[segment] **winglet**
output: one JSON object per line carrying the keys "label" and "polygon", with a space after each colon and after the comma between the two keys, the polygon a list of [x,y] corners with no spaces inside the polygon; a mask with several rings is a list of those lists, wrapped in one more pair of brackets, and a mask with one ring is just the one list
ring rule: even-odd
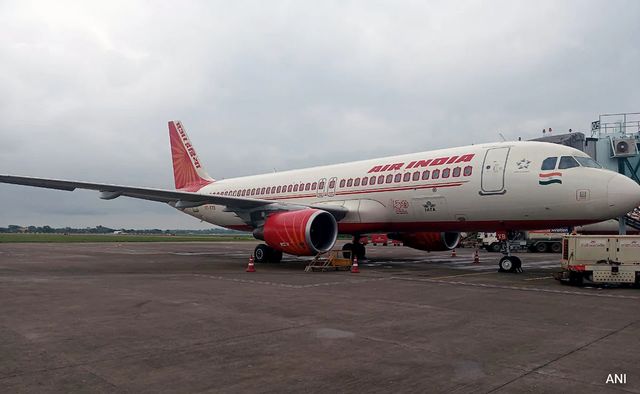
{"label": "winglet", "polygon": [[180,121],[170,121],[168,122],[174,174],[175,188],[179,190],[194,192],[211,183],[215,180],[209,176],[202,165],[186,133]]}

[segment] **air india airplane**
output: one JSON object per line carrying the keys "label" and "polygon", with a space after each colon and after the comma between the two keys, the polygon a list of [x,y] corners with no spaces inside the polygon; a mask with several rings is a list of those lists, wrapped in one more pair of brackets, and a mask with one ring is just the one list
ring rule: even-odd
{"label": "air india airplane", "polygon": [[[354,242],[344,246],[361,259],[365,254],[364,246],[358,242],[361,235],[376,232],[388,232],[391,238],[403,241],[406,246],[427,251],[447,250],[457,247],[461,231],[499,231],[545,229],[594,223],[623,215],[640,205],[640,186],[628,177],[602,168],[584,152],[565,146],[541,142],[504,142],[475,145],[237,178],[216,181],[209,176],[180,122],[170,121],[169,132],[176,190],[158,189],[7,175],[0,175],[0,182],[70,191],[80,188],[99,191],[102,199],[109,200],[124,196],[166,203],[183,212],[202,220],[225,228],[249,231],[264,243],[257,246],[254,253],[257,262],[280,261],[283,253],[299,256],[319,254],[332,249],[339,233],[353,235]],[[515,271],[521,267],[521,259],[508,254],[499,261],[500,271]]]}

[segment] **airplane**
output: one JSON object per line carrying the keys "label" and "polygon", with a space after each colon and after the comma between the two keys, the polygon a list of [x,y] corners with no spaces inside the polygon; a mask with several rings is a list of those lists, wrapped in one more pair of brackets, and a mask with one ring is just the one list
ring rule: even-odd
{"label": "airplane", "polygon": [[[169,121],[169,131],[175,186],[173,190],[7,175],[0,175],[0,182],[69,191],[84,189],[99,191],[101,199],[110,200],[123,196],[165,203],[198,219],[226,228],[253,232],[254,237],[265,242],[254,249],[255,262],[280,262],[284,253],[297,256],[311,256],[332,250],[339,234],[353,235],[353,242],[343,246],[360,259],[365,258],[365,248],[359,241],[361,234],[385,232],[408,247],[429,251],[449,250],[456,247],[460,239],[460,232],[530,230],[574,226],[598,222],[623,215],[640,205],[640,186],[628,177],[603,168],[585,153],[566,146],[542,142],[526,141],[488,143],[244,177],[215,180],[207,173],[180,121]],[[508,252],[499,262],[500,271],[517,272],[523,262]]]}

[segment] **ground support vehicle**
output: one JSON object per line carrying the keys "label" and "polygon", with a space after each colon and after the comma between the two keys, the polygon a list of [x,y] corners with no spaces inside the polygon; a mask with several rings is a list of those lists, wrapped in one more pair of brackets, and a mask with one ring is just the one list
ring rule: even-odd
{"label": "ground support vehicle", "polygon": [[640,235],[618,235],[614,236],[604,235],[568,235],[563,237],[562,250],[561,271],[555,274],[555,278],[571,284],[578,285],[588,282],[599,284],[610,283],[627,283],[640,285]]}

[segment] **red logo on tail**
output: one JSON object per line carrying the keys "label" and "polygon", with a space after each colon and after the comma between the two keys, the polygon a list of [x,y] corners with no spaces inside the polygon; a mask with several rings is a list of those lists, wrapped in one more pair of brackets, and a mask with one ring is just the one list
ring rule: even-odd
{"label": "red logo on tail", "polygon": [[169,129],[175,184],[176,189],[188,191],[196,191],[209,184],[214,181],[204,171],[195,150],[191,144],[187,135],[180,122],[175,122],[171,121],[169,124]]}

